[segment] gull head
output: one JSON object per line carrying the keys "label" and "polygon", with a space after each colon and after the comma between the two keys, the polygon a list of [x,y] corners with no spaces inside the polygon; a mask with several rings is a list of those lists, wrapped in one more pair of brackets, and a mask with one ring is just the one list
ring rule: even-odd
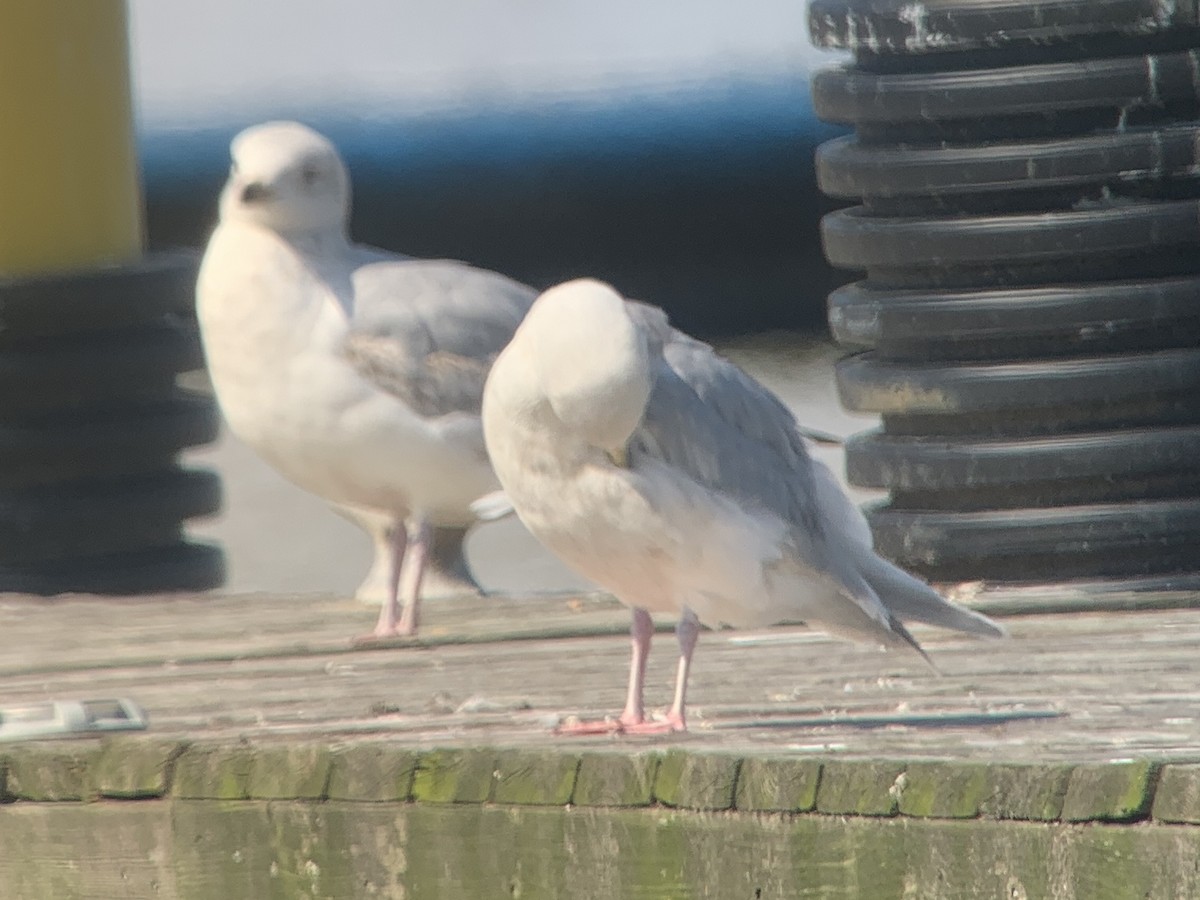
{"label": "gull head", "polygon": [[616,459],[623,457],[627,442],[641,421],[653,383],[651,351],[647,338],[627,312],[625,300],[613,287],[593,279],[579,279],[551,287],[536,300],[517,334],[528,349],[539,386],[557,419],[580,438]]}
{"label": "gull head", "polygon": [[350,213],[350,184],[347,170],[334,145],[324,136],[300,123],[279,121],[252,126],[239,133],[231,143],[231,170],[220,200],[220,218],[223,223],[235,221],[255,224],[285,234],[300,234],[345,229]]}

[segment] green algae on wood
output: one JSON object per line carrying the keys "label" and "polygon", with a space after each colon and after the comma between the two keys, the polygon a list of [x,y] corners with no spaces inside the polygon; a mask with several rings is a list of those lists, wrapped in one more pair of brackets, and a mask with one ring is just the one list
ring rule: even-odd
{"label": "green algae on wood", "polygon": [[406,801],[410,797],[418,756],[416,751],[378,742],[355,744],[339,748],[333,753],[327,798],[334,800],[385,802]]}
{"label": "green algae on wood", "polygon": [[742,761],[739,757],[721,753],[691,753],[681,750],[671,750],[662,757],[655,780],[654,795],[659,802],[668,806],[699,810],[727,810],[733,808],[738,774]]}
{"label": "green algae on wood", "polygon": [[418,759],[412,786],[412,796],[416,801],[428,803],[484,803],[490,798],[495,775],[497,751],[489,748],[471,748],[467,749],[438,749],[423,752]]}
{"label": "green algae on wood", "polygon": [[565,805],[571,801],[580,764],[579,754],[545,750],[509,749],[499,754],[496,766],[496,778],[492,797],[496,803],[519,805]]}
{"label": "green algae on wood", "polygon": [[7,775],[6,794],[18,800],[41,801],[77,801],[90,799],[96,795],[91,776],[91,768],[99,753],[99,747],[93,744],[65,744],[29,743],[5,749]]}
{"label": "green algae on wood", "polygon": [[114,737],[103,742],[91,768],[92,783],[96,793],[102,797],[121,799],[142,799],[162,796],[169,790],[175,762],[187,747],[185,742],[149,738]]}
{"label": "green algae on wood", "polygon": [[815,807],[817,791],[822,765],[819,761],[810,759],[747,757],[742,762],[738,778],[735,804],[737,809],[744,811],[801,813],[810,811]]}
{"label": "green algae on wood", "polygon": [[255,744],[247,786],[251,799],[321,799],[326,796],[332,764],[332,753],[328,746],[314,742],[289,744]]}
{"label": "green algae on wood", "polygon": [[981,804],[980,813],[993,818],[1044,821],[1053,821],[1060,818],[1069,781],[1074,765],[1062,763],[1040,764],[987,764],[988,795]]}
{"label": "green algae on wood", "polygon": [[1200,896],[1200,843],[1194,830],[1172,825],[1142,823],[1136,826],[1098,823],[1065,828],[1054,842],[1055,862],[1068,889],[1059,891],[1054,896],[1111,900],[1143,900],[1147,898],[1191,898]]}
{"label": "green algae on wood", "polygon": [[897,810],[902,815],[920,817],[949,818],[976,818],[990,793],[986,765],[974,763],[939,762],[911,762],[906,768],[898,793]]}
{"label": "green algae on wood", "polygon": [[832,760],[824,763],[817,795],[816,810],[826,814],[876,816],[892,816],[896,814],[900,797],[904,787],[906,764],[902,762],[869,760]]}
{"label": "green algae on wood", "polygon": [[0,846],[21,848],[19,853],[0,853],[0,880],[7,896],[36,900],[153,895],[166,900],[215,897],[506,897],[606,900],[613,897],[698,898],[920,897],[924,900],[1061,897],[1145,900],[1200,896],[1200,828],[1156,823],[1078,825],[979,818],[974,820],[869,816],[714,814],[678,809],[345,802],[175,800],[129,803],[14,803],[0,810]]}
{"label": "green algae on wood", "polygon": [[250,798],[250,775],[255,761],[255,750],[248,744],[225,745],[221,744],[191,744],[175,761],[172,796],[183,799],[241,800]]}
{"label": "green algae on wood", "polygon": [[1151,810],[1152,817],[1159,821],[1173,823],[1200,824],[1200,764],[1171,764],[1164,767],[1160,773]]}
{"label": "green algae on wood", "polygon": [[1136,761],[1086,764],[1075,767],[1071,774],[1063,804],[1062,819],[1069,822],[1096,821],[1126,821],[1141,818],[1149,812],[1158,769],[1155,763],[1145,760]]}
{"label": "green algae on wood", "polygon": [[572,801],[577,806],[641,807],[650,805],[653,801],[655,779],[661,757],[656,753],[585,752],[581,758]]}

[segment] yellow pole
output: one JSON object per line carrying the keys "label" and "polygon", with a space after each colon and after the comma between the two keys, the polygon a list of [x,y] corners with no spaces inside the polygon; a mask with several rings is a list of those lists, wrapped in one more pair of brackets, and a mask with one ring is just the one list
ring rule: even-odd
{"label": "yellow pole", "polygon": [[37,274],[137,259],[142,249],[141,196],[134,138],[129,69],[127,9],[124,0],[0,0],[0,276]]}

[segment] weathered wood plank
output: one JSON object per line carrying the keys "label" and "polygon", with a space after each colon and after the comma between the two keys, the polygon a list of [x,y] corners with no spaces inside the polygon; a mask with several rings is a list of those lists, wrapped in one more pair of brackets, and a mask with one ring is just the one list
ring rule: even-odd
{"label": "weathered wood plank", "polygon": [[1067,821],[1128,821],[1146,817],[1151,807],[1159,767],[1153,761],[1137,760],[1103,764],[1092,763],[1077,766],[1071,774],[1063,804],[1062,818]]}
{"label": "weathered wood plank", "polygon": [[657,770],[654,786],[654,796],[657,801],[668,806],[710,811],[733,809],[741,759],[729,754],[692,753],[674,749],[663,756]]}
{"label": "weathered wood plank", "polygon": [[650,805],[654,799],[654,789],[661,758],[657,753],[589,752],[582,754],[572,802],[582,806],[638,807]]}
{"label": "weathered wood plank", "polygon": [[386,802],[407,801],[411,795],[418,755],[415,751],[379,741],[370,741],[337,748],[333,753],[327,798],[335,800]]}
{"label": "weathered wood plank", "polygon": [[[384,736],[417,748],[493,744],[598,748],[612,745],[610,738],[562,739],[549,732],[560,715],[610,713],[622,705],[629,642],[620,634],[382,649],[354,649],[346,636],[366,629],[372,612],[346,600],[265,597],[132,601],[70,598],[49,602],[6,596],[0,604],[0,694],[9,704],[58,697],[130,696],[149,710],[153,731],[167,739],[228,741],[239,737]],[[680,738],[618,738],[616,746],[877,757],[981,759],[1032,763],[1101,761],[1114,758],[1200,759],[1200,730],[1193,700],[1200,669],[1200,613],[1180,611],[1039,616],[1010,620],[1011,641],[976,642],[926,629],[916,629],[945,674],[938,678],[915,659],[793,631],[703,634],[694,672],[692,734]],[[627,612],[603,598],[463,599],[430,606],[430,627],[446,639],[482,639],[491,627],[533,624],[560,635],[604,626],[617,633],[626,627]],[[650,661],[649,702],[668,700],[674,664],[671,642],[663,641]],[[1054,720],[1023,717],[1048,711],[1061,714]]]}
{"label": "weathered wood plank", "polygon": [[822,768],[820,761],[809,759],[749,757],[743,760],[739,771],[735,804],[738,810],[757,812],[808,812],[814,809]]}
{"label": "weathered wood plank", "polygon": [[0,841],[0,880],[7,894],[29,900],[155,896],[167,900],[231,897],[316,898],[485,897],[607,899],[615,897],[712,898],[844,898],[918,896],[932,900],[1006,897],[1123,900],[1188,897],[1200,894],[1200,841],[1194,828],[1158,825],[1050,825],[1009,821],[815,816],[738,816],[650,810],[365,803],[152,801],[130,802],[17,804],[4,810]]}

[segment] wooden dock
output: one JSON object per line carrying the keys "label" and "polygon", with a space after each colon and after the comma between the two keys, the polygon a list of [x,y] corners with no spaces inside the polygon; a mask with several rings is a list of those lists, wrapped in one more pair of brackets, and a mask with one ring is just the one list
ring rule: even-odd
{"label": "wooden dock", "polygon": [[[675,897],[764,898],[823,897],[1200,897],[1200,609],[1080,612],[1008,616],[1010,640],[985,642],[920,627],[913,629],[941,671],[935,674],[917,657],[834,641],[797,629],[703,633],[694,669],[692,731],[680,736],[564,738],[551,731],[566,716],[614,713],[622,704],[628,659],[628,611],[604,596],[486,597],[428,603],[421,641],[363,648],[350,638],[369,629],[375,611],[347,599],[261,595],[49,600],[0,596],[0,706],[67,698],[130,697],[148,710],[151,728],[137,735],[0,745],[0,896],[25,898],[122,897]],[[675,639],[663,632],[651,657],[647,702],[662,707],[670,697]]]}

